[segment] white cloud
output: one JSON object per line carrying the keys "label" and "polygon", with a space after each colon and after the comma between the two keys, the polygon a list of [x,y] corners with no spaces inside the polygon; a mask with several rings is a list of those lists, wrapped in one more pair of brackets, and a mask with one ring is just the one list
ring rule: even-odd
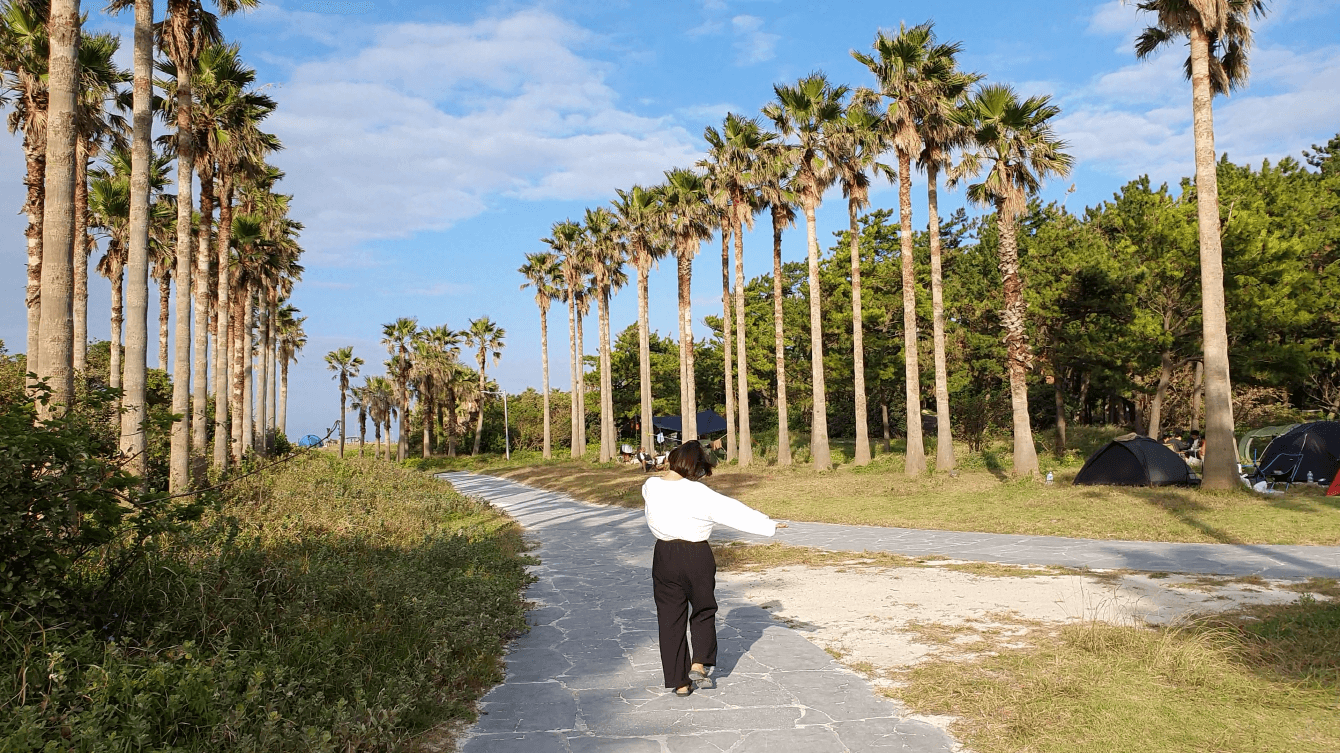
{"label": "white cloud", "polygon": [[[1171,49],[1148,63],[1132,65],[1101,76],[1065,97],[1065,113],[1057,121],[1057,132],[1071,143],[1072,154],[1104,172],[1128,176],[1147,172],[1156,180],[1173,181],[1194,171],[1190,85],[1182,75],[1183,52]],[[1215,100],[1216,151],[1241,164],[1296,155],[1320,136],[1333,133],[1340,122],[1340,46],[1298,53],[1282,47],[1256,48],[1252,60],[1252,77],[1247,88]]]}
{"label": "white cloud", "polygon": [[775,58],[775,47],[781,36],[762,31],[763,19],[748,15],[736,15],[730,22],[735,35],[734,46],[738,54],[737,60],[742,66],[766,61]]}
{"label": "white cloud", "polygon": [[616,93],[604,82],[605,66],[574,51],[590,37],[584,30],[545,12],[529,11],[468,24],[393,24],[374,28],[371,43],[321,61],[298,64],[278,93],[280,107],[268,123],[289,147],[275,159],[287,171],[286,189],[303,198],[295,209],[306,226],[303,243],[327,263],[362,240],[408,236],[423,230],[439,230],[484,211],[496,198],[567,199],[603,197],[625,183],[655,181],[665,169],[694,161],[697,152],[688,133],[665,118],[648,118],[620,109]]}

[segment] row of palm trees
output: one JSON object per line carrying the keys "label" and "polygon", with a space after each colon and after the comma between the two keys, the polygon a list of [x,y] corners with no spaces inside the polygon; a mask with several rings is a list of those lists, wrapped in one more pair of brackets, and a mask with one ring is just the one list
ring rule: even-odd
{"label": "row of palm trees", "polygon": [[[492,391],[485,371],[490,363],[497,365],[505,345],[506,332],[487,316],[471,320],[467,329],[456,331],[446,325],[422,328],[414,318],[400,318],[383,326],[381,343],[387,350],[384,375],[366,377],[363,386],[350,386],[366,362],[354,354],[352,345],[329,352],[324,359],[340,390],[339,455],[344,457],[348,400],[351,396],[359,419],[360,452],[362,456],[367,420],[372,419],[375,437],[375,458],[381,456],[383,426],[388,443],[386,451],[388,460],[392,420],[400,419],[395,460],[406,460],[409,447],[407,425],[411,417],[411,401],[416,402],[422,433],[422,457],[429,458],[436,443],[435,432],[440,430],[445,437],[447,456],[457,455],[457,437],[463,436],[472,415],[475,419],[472,455],[480,453],[486,396]],[[473,350],[478,369],[471,369],[461,361],[463,348]]]}
{"label": "row of palm trees", "polygon": [[[811,456],[817,469],[832,466],[827,429],[816,213],[829,187],[840,184],[849,215],[857,465],[871,459],[864,377],[858,211],[868,204],[871,176],[881,176],[898,185],[903,290],[907,424],[906,472],[913,477],[927,470],[922,433],[911,200],[913,169],[927,176],[938,470],[954,468],[946,368],[938,184],[942,173],[954,184],[966,183],[969,200],[994,210],[999,236],[999,264],[1004,295],[1003,338],[1006,344],[1014,429],[1014,473],[1024,476],[1039,471],[1028,414],[1027,376],[1033,358],[1025,330],[1024,282],[1019,271],[1016,220],[1046,179],[1068,175],[1073,160],[1052,126],[1060,111],[1046,95],[1022,98],[1008,85],[982,83],[983,76],[959,69],[960,44],[940,42],[930,22],[877,35],[870,51],[851,54],[871,72],[875,86],[850,89],[816,73],[774,89],[775,99],[763,108],[762,118],[728,114],[720,130],[706,129],[707,155],[694,168],[667,171],[662,185],[619,190],[611,208],[588,209],[582,222],[556,222],[544,251],[527,255],[522,288],[533,287],[541,317],[545,413],[544,455],[549,458],[547,314],[554,300],[568,304],[574,458],[586,451],[582,320],[594,298],[600,314],[601,461],[615,452],[610,402],[608,296],[625,282],[624,263],[637,271],[642,447],[652,447],[647,276],[655,261],[674,253],[678,274],[681,410],[685,439],[697,438],[690,286],[692,261],[703,242],[718,232],[722,240],[723,316],[728,456],[747,466],[752,460],[744,331],[743,231],[766,209],[772,221],[779,464],[790,465],[782,311],[781,234],[802,211],[807,236],[812,379]],[[1136,43],[1141,58],[1180,36],[1191,38],[1190,73],[1195,99],[1207,371],[1216,370],[1217,391],[1207,390],[1207,407],[1223,456],[1207,461],[1206,486],[1232,484],[1232,442],[1212,134],[1208,126],[1211,97],[1245,81],[1250,14],[1264,12],[1260,0],[1149,0],[1138,5],[1158,20]],[[892,166],[878,162],[887,153],[897,158]]]}
{"label": "row of palm trees", "polygon": [[[210,461],[208,399],[214,397],[212,466],[220,473],[252,451],[267,452],[276,432],[285,431],[288,368],[304,345],[303,318],[286,302],[301,274],[297,236],[303,227],[288,216],[290,197],[274,190],[284,175],[265,161],[281,144],[259,128],[277,104],[255,86],[255,71],[242,62],[238,47],[222,41],[216,16],[199,0],[168,0],[163,22],[155,28],[153,0],[113,0],[108,10],[135,9],[133,72],[121,71],[113,61],[120,39],[110,35],[83,35],[78,0],[11,0],[0,6],[0,65],[12,106],[9,128],[22,135],[27,166],[29,369],[52,390],[45,414],[66,410],[73,398],[73,375],[86,367],[87,317],[87,262],[100,234],[106,241],[105,255],[96,268],[112,282],[112,386],[122,389],[121,449],[134,473],[146,472],[145,384],[148,365],[148,279],[155,278],[160,294],[158,368],[167,369],[170,290],[176,289],[169,489],[177,492],[205,479]],[[155,151],[151,125],[157,114],[174,128]],[[222,16],[255,6],[258,0],[217,0]],[[169,164],[175,161],[177,195],[164,194]],[[193,200],[193,179],[201,186],[198,205]]]}

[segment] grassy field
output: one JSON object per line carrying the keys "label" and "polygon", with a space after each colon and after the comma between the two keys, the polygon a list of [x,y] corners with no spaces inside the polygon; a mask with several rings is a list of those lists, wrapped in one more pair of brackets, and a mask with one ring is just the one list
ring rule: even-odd
{"label": "grassy field", "polygon": [[[707,484],[779,519],[948,530],[1177,542],[1340,545],[1340,498],[1326,498],[1320,488],[1295,487],[1287,495],[1266,497],[1243,489],[1221,492],[1177,488],[1075,487],[1071,483],[1078,469],[1074,452],[1065,462],[1047,461],[1056,478],[1054,484],[1011,479],[1002,468],[999,451],[973,455],[963,452],[961,469],[953,473],[933,473],[914,480],[904,477],[897,443],[890,454],[879,454],[871,465],[861,468],[843,464],[833,471],[817,472],[805,466],[740,468],[722,465]],[[644,474],[631,466],[574,461],[515,460],[506,465],[475,458],[469,466],[457,459],[455,469],[484,471],[540,487],[566,492],[591,502],[638,507]]]}
{"label": "grassy field", "polygon": [[509,518],[420,473],[383,462],[345,460],[322,451],[232,487],[223,505],[186,533],[155,542],[145,558],[108,594],[108,612],[89,629],[0,619],[4,671],[0,673],[0,750],[389,751],[444,745],[454,728],[473,717],[473,701],[501,678],[500,658],[505,642],[525,629],[521,590],[528,580],[519,532]]}

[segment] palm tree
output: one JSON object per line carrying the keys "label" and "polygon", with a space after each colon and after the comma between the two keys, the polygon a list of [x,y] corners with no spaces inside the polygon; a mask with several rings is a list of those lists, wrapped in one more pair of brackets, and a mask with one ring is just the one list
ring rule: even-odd
{"label": "palm tree", "polygon": [[551,252],[527,253],[526,262],[518,271],[525,279],[521,286],[523,290],[529,287],[535,287],[535,301],[540,313],[542,357],[543,434],[543,456],[545,460],[551,459],[551,423],[547,315],[552,302],[561,295],[559,280],[562,273],[557,256]]}
{"label": "palm tree", "polygon": [[[304,348],[307,342],[307,335],[302,325],[308,317],[295,316],[300,311],[291,305],[287,305],[279,310],[277,333],[278,362],[280,371],[280,384],[277,408],[277,431],[287,436],[286,423],[289,365],[296,362],[298,353]],[[220,350],[226,349],[220,344]],[[216,411],[220,410],[216,403]]]}
{"label": "palm tree", "polygon": [[878,114],[871,108],[870,97],[863,97],[848,107],[844,117],[831,129],[827,151],[832,160],[848,204],[849,226],[848,232],[851,262],[851,278],[855,419],[856,436],[854,458],[856,466],[870,463],[871,453],[868,432],[868,416],[863,337],[860,235],[857,211],[868,205],[869,185],[868,169],[882,169],[887,175],[890,171],[875,161],[888,147],[887,132]]}
{"label": "palm tree", "polygon": [[653,406],[650,365],[648,280],[650,269],[667,251],[659,236],[659,192],[635,185],[627,191],[617,190],[618,199],[613,202],[620,232],[628,249],[630,258],[637,272],[640,400],[640,448],[646,451],[653,450]]}
{"label": "palm tree", "polygon": [[609,307],[611,295],[627,283],[627,275],[623,268],[627,252],[619,238],[616,217],[608,209],[587,209],[584,218],[586,236],[590,244],[592,285],[597,305],[599,322],[599,374],[601,398],[600,411],[601,441],[600,462],[608,462],[616,456],[617,430],[614,417],[612,374],[612,355],[610,345]]}
{"label": "palm tree", "polygon": [[907,442],[906,473],[915,477],[926,470],[921,421],[920,385],[911,212],[911,162],[923,149],[917,124],[919,115],[932,103],[940,101],[958,80],[955,57],[960,48],[959,44],[936,44],[931,23],[910,27],[903,25],[895,37],[880,31],[873,44],[873,55],[852,51],[853,57],[868,67],[878,82],[879,93],[890,100],[886,123],[898,160],[901,251],[904,311],[904,339],[907,415]]}
{"label": "palm tree", "polygon": [[344,458],[345,436],[346,401],[349,388],[349,380],[358,376],[359,370],[364,363],[363,359],[354,356],[352,346],[347,346],[328,353],[325,357],[329,370],[336,373],[332,379],[338,380],[340,391],[340,425],[339,458]]}
{"label": "palm tree", "polygon": [[831,468],[831,455],[828,438],[823,360],[821,297],[818,260],[819,254],[815,216],[824,191],[836,179],[831,162],[825,153],[826,135],[843,115],[847,86],[833,86],[822,73],[815,73],[790,86],[774,85],[777,101],[764,107],[764,114],[772,120],[782,135],[795,140],[786,151],[795,169],[791,184],[805,215],[808,247],[813,405],[812,413],[811,450],[814,466],[821,470]]}
{"label": "palm tree", "polygon": [[499,327],[487,317],[470,320],[470,326],[463,334],[467,346],[477,349],[477,362],[479,366],[479,381],[480,405],[472,452],[472,456],[476,456],[480,453],[483,425],[483,397],[486,387],[486,363],[490,356],[495,366],[499,362],[502,350],[505,346],[504,339],[506,334],[504,329]]}
{"label": "palm tree", "polygon": [[712,231],[709,221],[712,213],[703,176],[688,169],[675,169],[665,173],[667,180],[663,187],[662,220],[666,233],[672,241],[677,259],[680,348],[681,440],[697,439],[694,355],[691,308],[691,288],[692,260],[697,253],[701,242],[711,237]]}
{"label": "palm tree", "polygon": [[713,220],[720,230],[722,257],[722,298],[723,384],[725,395],[726,445],[727,461],[736,460],[738,453],[736,430],[736,411],[734,391],[732,387],[732,356],[733,348],[731,307],[733,298],[730,281],[730,253],[732,233],[730,198],[728,193],[720,188],[716,163],[711,160],[716,157],[717,149],[709,149],[709,159],[699,161],[697,165],[705,169],[705,182],[713,212]]}
{"label": "palm tree", "polygon": [[1143,60],[1177,38],[1187,37],[1190,49],[1184,71],[1192,86],[1201,277],[1207,451],[1204,459],[1203,486],[1219,490],[1236,486],[1234,429],[1223,277],[1222,249],[1213,120],[1213,97],[1243,86],[1249,77],[1248,54],[1252,43],[1251,16],[1262,18],[1266,12],[1266,0],[1146,0],[1137,4],[1139,10],[1156,14],[1156,24],[1146,29],[1136,41],[1136,55]]}
{"label": "palm tree", "polygon": [[123,274],[126,258],[125,244],[129,209],[129,176],[124,173],[99,175],[95,170],[89,188],[90,227],[100,229],[107,235],[108,241],[104,256],[97,266],[97,271],[111,282],[111,329],[109,387],[119,388],[121,379],[121,335],[123,320]]}
{"label": "palm tree", "polygon": [[1017,217],[1026,209],[1028,197],[1036,192],[1046,177],[1068,175],[1073,159],[1064,152],[1067,143],[1056,137],[1050,121],[1061,111],[1045,96],[1035,96],[1021,102],[1012,88],[1004,85],[982,86],[954,117],[955,121],[970,129],[977,151],[964,157],[963,172],[970,175],[983,166],[989,170],[982,182],[968,186],[968,198],[980,204],[995,206],[999,231],[999,265],[1002,275],[1005,308],[1002,315],[1010,381],[1014,436],[1013,466],[1015,475],[1037,474],[1038,463],[1029,420],[1026,376],[1032,364],[1032,354],[1025,330],[1026,307],[1019,267],[1016,230]]}
{"label": "palm tree", "polygon": [[[382,444],[382,427],[386,427],[386,435],[389,441],[391,420],[396,417],[396,410],[392,384],[385,376],[368,377],[364,389],[364,399],[367,404],[368,415],[373,421],[375,442],[374,459],[380,459]],[[390,459],[389,445],[386,451],[387,459]]]}
{"label": "palm tree", "polygon": [[756,175],[760,202],[770,210],[773,241],[773,300],[775,357],[778,421],[778,466],[788,466],[792,464],[789,430],[786,381],[783,300],[784,291],[782,272],[781,245],[783,229],[794,224],[795,216],[794,206],[796,198],[789,185],[793,172],[787,148],[772,144],[764,154]]}
{"label": "palm tree", "polygon": [[[776,136],[762,129],[757,119],[742,117],[729,112],[719,133],[710,126],[705,133],[716,173],[718,190],[725,195],[729,221],[735,240],[734,272],[735,276],[734,308],[736,343],[737,404],[739,412],[739,465],[749,466],[752,461],[752,441],[750,428],[746,334],[744,304],[743,231],[746,226],[752,230],[754,213],[762,207],[757,184],[760,180],[761,165]],[[729,319],[731,315],[728,305],[725,317]],[[732,387],[727,384],[728,395]]]}
{"label": "palm tree", "polygon": [[560,259],[562,278],[561,292],[568,306],[570,345],[570,383],[571,457],[575,459],[583,456],[585,452],[582,428],[585,419],[581,414],[580,392],[584,387],[584,371],[579,354],[579,342],[576,323],[579,297],[585,273],[585,261],[581,241],[582,227],[569,220],[553,224],[550,237],[541,240],[552,248]]}
{"label": "palm tree", "polygon": [[400,414],[400,427],[397,446],[397,461],[405,461],[408,449],[408,438],[405,425],[409,417],[409,384],[412,365],[410,350],[418,327],[416,319],[402,317],[391,323],[383,325],[383,336],[381,343],[386,346],[391,357],[388,363],[388,373],[393,381]]}
{"label": "palm tree", "polygon": [[366,426],[368,415],[367,381],[371,377],[365,377],[365,385],[361,387],[355,387],[350,390],[353,401],[350,407],[358,413],[359,433],[360,440],[359,449],[359,458],[363,457],[366,433]]}
{"label": "palm tree", "polygon": [[938,191],[939,173],[950,168],[950,155],[952,151],[968,146],[968,131],[949,117],[968,93],[970,87],[983,78],[979,74],[956,71],[948,78],[948,85],[935,96],[928,96],[918,101],[917,126],[922,145],[917,165],[927,174],[928,221],[933,330],[933,349],[937,429],[937,448],[936,471],[948,471],[955,467],[947,374],[940,223],[938,212]]}

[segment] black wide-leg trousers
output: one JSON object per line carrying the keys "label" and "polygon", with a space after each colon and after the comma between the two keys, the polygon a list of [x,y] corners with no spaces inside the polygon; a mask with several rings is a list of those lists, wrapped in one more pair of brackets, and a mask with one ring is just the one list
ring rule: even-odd
{"label": "black wide-leg trousers", "polygon": [[[707,666],[716,665],[717,641],[715,626],[716,602],[714,593],[716,564],[708,542],[667,541],[657,540],[654,551],[652,570],[654,598],[657,610],[660,651],[666,688],[679,688],[690,684],[689,673],[692,660]],[[692,655],[686,635],[686,624],[692,635]]]}

